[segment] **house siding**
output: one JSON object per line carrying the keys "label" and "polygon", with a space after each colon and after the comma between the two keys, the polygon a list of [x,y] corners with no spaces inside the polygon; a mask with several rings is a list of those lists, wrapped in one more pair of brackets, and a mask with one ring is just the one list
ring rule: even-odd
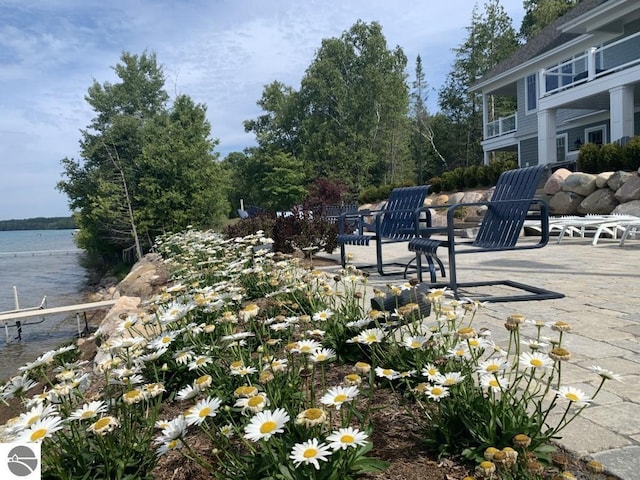
{"label": "house siding", "polygon": [[526,113],[526,97],[525,99],[526,92],[525,83],[526,79],[524,77],[517,81],[517,136],[525,136],[533,134],[537,132],[537,111]]}
{"label": "house siding", "polygon": [[[637,37],[628,41],[610,48],[606,50],[603,61],[603,68],[606,69],[614,68],[618,66],[638,59],[638,51],[640,51],[640,37]],[[634,21],[624,26],[624,34],[610,42],[606,43],[612,43],[626,37],[636,33],[640,31],[640,21]]]}
{"label": "house siding", "polygon": [[521,140],[519,149],[520,153],[519,163],[521,167],[534,166],[538,164],[538,142],[537,137]]}

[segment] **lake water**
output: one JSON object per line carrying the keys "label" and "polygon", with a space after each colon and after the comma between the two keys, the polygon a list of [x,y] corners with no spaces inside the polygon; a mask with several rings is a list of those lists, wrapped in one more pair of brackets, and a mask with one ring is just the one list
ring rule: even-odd
{"label": "lake water", "polygon": [[[80,264],[82,250],[78,249],[75,244],[72,230],[28,230],[24,231],[0,231],[0,312],[16,309],[14,290],[16,286],[19,308],[37,307],[46,295],[46,308],[82,303],[82,290],[86,282],[87,272]],[[9,329],[10,341],[6,342],[6,330],[0,323],[0,381],[16,373],[18,367],[37,358],[42,352],[55,348],[66,341],[77,336],[77,323],[75,315],[59,315],[48,317],[40,322],[41,318],[36,317],[24,320],[22,328],[22,340],[16,340],[17,330],[13,321]]]}

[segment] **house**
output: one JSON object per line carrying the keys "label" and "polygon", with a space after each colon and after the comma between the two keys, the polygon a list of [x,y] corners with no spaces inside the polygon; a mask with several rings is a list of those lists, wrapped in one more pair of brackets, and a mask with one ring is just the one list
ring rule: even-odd
{"label": "house", "polygon": [[[481,93],[483,98],[484,162],[489,163],[492,152],[507,151],[517,152],[520,166],[531,166],[539,163],[552,164],[575,161],[580,146],[586,142],[599,144],[625,141],[629,137],[640,134],[640,0],[583,0],[504,61],[500,63],[471,88],[472,92]],[[510,111],[493,111],[492,106],[501,103],[494,101],[500,98],[518,106]]]}

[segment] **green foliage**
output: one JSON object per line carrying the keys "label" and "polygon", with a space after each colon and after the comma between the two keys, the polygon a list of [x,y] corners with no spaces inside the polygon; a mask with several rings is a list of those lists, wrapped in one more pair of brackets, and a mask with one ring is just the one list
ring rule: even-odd
{"label": "green foliage", "polygon": [[624,164],[623,149],[620,145],[613,143],[601,145],[597,164],[598,168],[598,172],[611,171],[615,171],[623,169],[625,166]]}
{"label": "green foliage", "polygon": [[626,169],[633,171],[637,171],[640,167],[640,136],[634,136],[623,148],[623,152],[625,165]]}
{"label": "green foliage", "polygon": [[218,141],[210,138],[210,125],[206,119],[204,106],[195,104],[189,97],[180,94],[171,106],[167,106],[169,97],[164,89],[165,77],[153,54],[133,55],[124,51],[118,64],[113,68],[120,82],[99,84],[96,80],[89,88],[86,98],[95,115],[88,127],[82,131],[80,160],[66,158],[62,160],[64,180],[58,183],[58,189],[67,195],[80,231],[77,244],[93,254],[103,256],[107,263],[116,263],[124,259],[133,263],[132,251],[136,249],[136,256],[151,248],[156,236],[171,231],[180,231],[189,225],[205,228],[220,226],[229,209],[225,199],[230,181],[212,151]]}
{"label": "green foliage", "polygon": [[435,193],[440,193],[442,190],[442,181],[441,177],[436,176],[429,179],[427,183],[430,185],[430,192]]}
{"label": "green foliage", "polygon": [[488,165],[473,166],[467,167],[458,167],[451,171],[444,172],[441,177],[435,179],[439,184],[442,191],[458,191],[470,188],[481,186],[485,187],[495,185],[501,173],[518,167],[514,161],[496,159]]}
{"label": "green foliage", "polygon": [[373,186],[363,189],[358,196],[358,200],[360,204],[369,203],[373,203],[381,201],[388,199],[393,189],[401,187],[411,186],[411,183],[402,183],[398,184],[389,184],[387,185]]}
{"label": "green foliage", "polygon": [[514,160],[495,159],[488,164],[487,169],[487,176],[488,184],[492,186],[496,184],[500,175],[504,172],[510,170],[518,168],[518,164]]}
{"label": "green foliage", "polygon": [[[455,49],[456,57],[452,68],[444,84],[438,92],[438,102],[442,113],[450,122],[450,129],[447,133],[451,154],[445,158],[456,159],[449,162],[448,168],[478,164],[482,162],[482,151],[480,144],[482,137],[482,101],[478,92],[470,92],[470,87],[500,62],[506,58],[520,46],[511,20],[498,0],[490,0],[484,4],[484,11],[480,12],[476,3],[472,15],[471,25],[467,29],[468,35],[462,44]],[[492,100],[492,108],[496,116],[511,114],[516,109],[513,100],[505,97],[497,97]]]}
{"label": "green foliage", "polygon": [[27,230],[49,230],[70,229],[74,229],[77,227],[76,223],[72,217],[34,217],[36,218],[6,220],[0,221],[0,231]]}
{"label": "green foliage", "polygon": [[524,0],[524,4],[525,14],[523,18],[520,30],[520,35],[527,41],[531,39],[549,25],[573,7],[578,4],[580,0]]}
{"label": "green foliage", "polygon": [[587,173],[598,173],[598,170],[600,162],[600,146],[593,143],[586,143],[581,146],[577,160],[577,170]]}

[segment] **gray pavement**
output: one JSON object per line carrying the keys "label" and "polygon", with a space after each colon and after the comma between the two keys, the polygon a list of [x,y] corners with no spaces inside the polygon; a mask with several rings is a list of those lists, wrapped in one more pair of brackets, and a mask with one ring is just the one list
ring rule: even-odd
{"label": "gray pavement", "polygon": [[[553,241],[541,249],[461,255],[457,257],[459,282],[506,278],[564,293],[563,299],[486,304],[475,325],[490,327],[493,336],[502,331],[505,318],[512,313],[521,313],[527,318],[548,321],[564,321],[571,324],[572,330],[566,338],[566,345],[571,353],[571,360],[563,365],[563,384],[580,388],[588,394],[593,393],[600,379],[589,367],[600,366],[623,376],[623,382],[608,381],[592,405],[564,430],[559,444],[580,457],[598,460],[604,464],[608,473],[625,480],[640,480],[640,240],[630,240],[621,248],[618,240],[603,238],[594,246],[588,238],[565,238],[560,244]],[[373,243],[369,246],[348,246],[346,250],[354,255],[353,265],[375,264],[375,247]],[[413,258],[405,243],[383,245],[384,258],[405,263]],[[381,277],[371,268],[370,285],[380,287],[403,280],[402,274]],[[318,256],[339,259],[339,251],[331,255],[323,253]],[[441,253],[446,266],[446,248]]]}

